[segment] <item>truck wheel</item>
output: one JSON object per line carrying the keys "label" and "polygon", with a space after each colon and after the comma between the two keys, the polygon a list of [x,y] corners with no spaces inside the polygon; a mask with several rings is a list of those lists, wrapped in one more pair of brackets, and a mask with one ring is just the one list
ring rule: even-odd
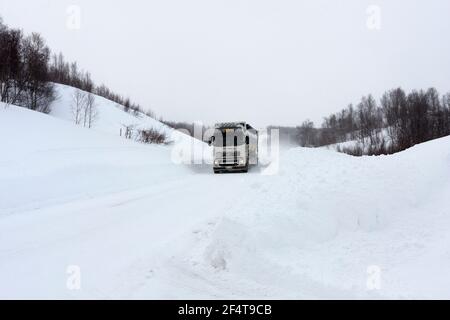
{"label": "truck wheel", "polygon": [[219,174],[222,172],[218,169],[214,169],[214,174]]}

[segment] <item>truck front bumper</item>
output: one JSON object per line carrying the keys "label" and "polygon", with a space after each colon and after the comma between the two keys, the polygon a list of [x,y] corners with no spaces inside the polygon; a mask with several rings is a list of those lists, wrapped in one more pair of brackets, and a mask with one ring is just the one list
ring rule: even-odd
{"label": "truck front bumper", "polygon": [[213,167],[215,171],[241,171],[246,169],[247,167],[246,163],[244,161],[228,162],[218,161],[216,160]]}

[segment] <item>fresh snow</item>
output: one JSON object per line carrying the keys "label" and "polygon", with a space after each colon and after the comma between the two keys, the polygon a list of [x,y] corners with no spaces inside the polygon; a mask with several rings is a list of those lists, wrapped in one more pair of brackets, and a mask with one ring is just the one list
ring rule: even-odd
{"label": "fresh snow", "polygon": [[[140,113],[136,116],[131,113],[127,113],[123,111],[123,106],[99,96],[95,96],[95,105],[98,111],[98,119],[94,122],[93,127],[96,131],[118,135],[120,135],[120,129],[124,130],[124,125],[129,126],[133,125],[140,129],[144,129],[153,128],[166,133],[170,133],[170,129],[160,122]],[[58,84],[55,84],[57,92],[57,101],[53,102],[51,115],[58,118],[71,122],[73,122],[73,112],[72,114],[73,96],[76,90],[79,90],[72,87]]]}
{"label": "fresh snow", "polygon": [[[340,142],[333,144],[327,145],[320,148],[337,151],[343,152],[341,151],[347,149],[351,150],[355,150],[356,148],[360,148],[363,152],[363,154],[367,155],[370,147],[374,147],[374,146],[371,142],[369,137],[365,137],[363,140],[359,139],[351,139],[349,134],[346,141]],[[390,147],[392,144],[392,140],[389,134],[388,128],[382,128],[376,135],[380,142],[375,145],[376,147],[380,147],[380,146],[383,141],[386,148]]]}
{"label": "fresh snow", "polygon": [[[450,298],[450,137],[432,141],[391,156],[356,158],[328,150],[297,148],[281,150],[277,167],[255,168],[248,174],[213,175],[210,165],[191,165],[180,163],[190,157],[191,148],[200,151],[201,157],[210,160],[211,149],[199,141],[173,131],[157,121],[143,115],[137,118],[124,112],[112,102],[97,97],[100,119],[91,130],[73,125],[70,116],[70,96],[74,88],[58,86],[59,97],[50,116],[13,106],[0,105],[0,298],[115,299],[171,299],[222,298],[240,299],[405,298]],[[175,143],[168,146],[144,145],[119,137],[120,126],[125,123],[136,123],[143,128],[151,126],[166,131]],[[67,285],[73,278],[73,266],[80,269],[80,287],[78,291]]]}

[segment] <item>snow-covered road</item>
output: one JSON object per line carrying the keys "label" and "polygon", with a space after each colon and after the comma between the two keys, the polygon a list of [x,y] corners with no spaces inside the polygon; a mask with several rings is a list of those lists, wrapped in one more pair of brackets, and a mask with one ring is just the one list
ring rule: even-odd
{"label": "snow-covered road", "polygon": [[[279,171],[272,175],[264,175],[264,168],[255,168],[248,174],[213,175],[209,166],[176,165],[171,159],[172,147],[144,146],[108,135],[81,129],[53,118],[26,110],[12,107],[0,111],[0,138],[15,130],[14,139],[0,139],[0,147],[3,152],[0,162],[0,298],[183,298],[450,298],[450,138],[445,138],[427,143],[390,157],[355,158],[331,151],[296,148],[281,151]],[[28,129],[39,127],[30,136]]]}

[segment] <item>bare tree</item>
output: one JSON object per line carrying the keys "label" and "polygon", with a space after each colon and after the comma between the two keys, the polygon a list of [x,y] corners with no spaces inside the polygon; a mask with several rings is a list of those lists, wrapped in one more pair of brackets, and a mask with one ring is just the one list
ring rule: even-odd
{"label": "bare tree", "polygon": [[86,95],[83,91],[79,90],[75,90],[72,96],[72,101],[71,108],[73,119],[75,124],[79,125],[84,119],[85,121],[85,114],[84,110],[86,109]]}
{"label": "bare tree", "polygon": [[84,126],[90,128],[91,128],[98,117],[98,113],[97,108],[95,101],[95,97],[92,93],[88,93],[86,97],[85,109],[84,114]]}

